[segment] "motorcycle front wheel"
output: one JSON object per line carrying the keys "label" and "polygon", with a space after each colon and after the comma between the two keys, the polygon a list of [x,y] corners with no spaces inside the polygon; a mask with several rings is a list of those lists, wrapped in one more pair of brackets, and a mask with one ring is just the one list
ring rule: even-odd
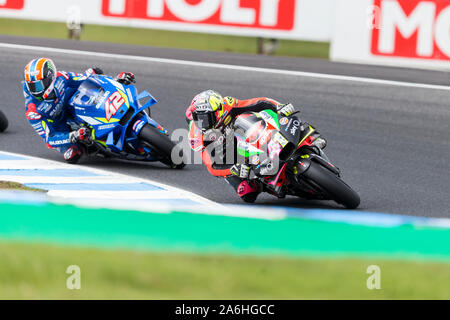
{"label": "motorcycle front wheel", "polygon": [[307,180],[311,181],[317,185],[333,199],[333,200],[349,209],[354,209],[358,207],[360,203],[360,198],[358,194],[340,178],[329,170],[317,163],[312,161],[308,169],[302,174]]}
{"label": "motorcycle front wheel", "polygon": [[[177,169],[181,169],[185,166],[185,162],[182,148],[174,143],[168,136],[162,133],[154,127],[148,124],[146,124],[142,129],[139,134],[139,138],[145,143],[155,150],[160,157],[160,161],[166,165],[172,168]],[[175,163],[172,159],[172,154],[179,155],[182,159],[182,163]]]}
{"label": "motorcycle front wheel", "polygon": [[5,115],[1,110],[0,113],[0,132],[2,132],[6,130],[8,126],[9,123],[8,120]]}

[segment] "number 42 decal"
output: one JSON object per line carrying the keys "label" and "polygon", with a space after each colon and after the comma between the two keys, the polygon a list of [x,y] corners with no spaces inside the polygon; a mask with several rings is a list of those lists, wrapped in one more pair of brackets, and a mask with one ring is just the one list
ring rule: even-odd
{"label": "number 42 decal", "polygon": [[124,103],[125,102],[123,98],[117,90],[116,92],[115,92],[111,95],[105,103],[105,117],[108,122],[117,112]]}

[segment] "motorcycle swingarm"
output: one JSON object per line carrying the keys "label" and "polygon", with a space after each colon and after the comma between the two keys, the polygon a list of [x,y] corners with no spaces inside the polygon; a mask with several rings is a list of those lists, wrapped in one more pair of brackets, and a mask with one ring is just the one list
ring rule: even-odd
{"label": "motorcycle swingarm", "polygon": [[[104,146],[100,143],[98,142],[94,142],[94,144],[98,151],[96,152],[99,154],[110,157],[124,160],[141,161],[156,161],[146,156],[136,155],[126,152],[114,152],[110,149]],[[95,153],[90,154],[95,156]]]}

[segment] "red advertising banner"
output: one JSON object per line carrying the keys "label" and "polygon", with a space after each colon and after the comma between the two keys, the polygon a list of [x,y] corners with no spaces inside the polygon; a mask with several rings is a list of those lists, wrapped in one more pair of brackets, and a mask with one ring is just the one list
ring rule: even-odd
{"label": "red advertising banner", "polygon": [[413,58],[440,60],[450,60],[450,1],[446,0],[374,0],[374,6],[378,9],[377,28],[372,29],[371,48],[371,53],[376,56],[383,56]]}
{"label": "red advertising banner", "polygon": [[13,9],[20,10],[24,8],[24,1],[26,0],[0,0],[0,9]]}
{"label": "red advertising banner", "polygon": [[105,17],[111,17],[175,22],[206,25],[223,26],[231,26],[261,29],[284,30],[292,30],[294,26],[296,7],[296,0],[102,0],[102,15]]}
{"label": "red advertising banner", "polygon": [[8,18],[66,22],[76,17],[85,24],[120,26],[131,28],[146,28],[164,30],[220,34],[255,37],[315,41],[330,41],[332,31],[334,5],[337,0],[160,0],[0,0],[0,17]]}

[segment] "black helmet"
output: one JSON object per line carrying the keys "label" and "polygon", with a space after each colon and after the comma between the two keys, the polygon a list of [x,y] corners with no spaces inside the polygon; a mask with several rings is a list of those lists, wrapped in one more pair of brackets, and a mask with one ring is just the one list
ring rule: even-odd
{"label": "black helmet", "polygon": [[219,93],[212,90],[208,90],[201,93],[194,97],[191,104],[192,112],[192,116],[198,128],[205,131],[206,130],[214,128],[215,125],[222,114],[224,105],[223,98]]}

